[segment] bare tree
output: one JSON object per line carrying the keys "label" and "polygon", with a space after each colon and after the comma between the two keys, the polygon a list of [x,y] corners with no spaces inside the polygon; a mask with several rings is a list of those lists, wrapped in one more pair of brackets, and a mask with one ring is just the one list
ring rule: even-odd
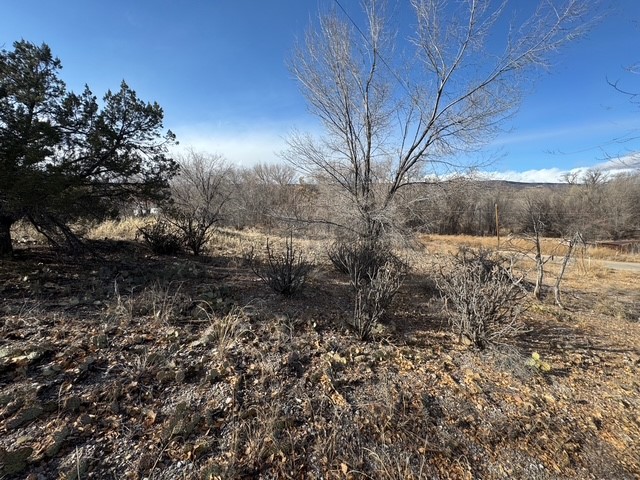
{"label": "bare tree", "polygon": [[561,266],[554,285],[554,296],[556,305],[563,309],[566,309],[561,299],[561,294],[560,285],[564,275],[568,263],[574,251],[575,245],[586,245],[580,233],[576,232],[570,239],[564,241],[567,249],[562,261]]}
{"label": "bare tree", "polygon": [[185,242],[194,255],[199,255],[209,239],[213,228],[220,219],[222,209],[229,198],[231,193],[227,180],[231,167],[222,155],[197,152],[190,149],[186,154],[178,159],[181,167],[178,175],[171,184],[172,204],[167,213],[168,221],[181,231]]}
{"label": "bare tree", "polygon": [[524,221],[528,224],[523,234],[525,238],[533,242],[534,250],[534,256],[536,268],[536,281],[534,291],[534,296],[537,300],[541,300],[544,275],[545,271],[545,264],[549,261],[551,257],[545,258],[542,253],[541,242],[541,236],[546,229],[545,218],[549,213],[549,205],[545,198],[539,196],[541,192],[537,192],[538,196],[531,194],[525,194],[523,201],[523,209],[522,214]]}
{"label": "bare tree", "polygon": [[[369,0],[362,3],[367,25],[361,28],[348,16],[334,12],[320,17],[318,28],[309,30],[304,43],[295,53],[291,66],[312,111],[324,123],[324,135],[318,138],[295,131],[288,140],[289,149],[282,156],[305,173],[333,186],[335,198],[347,206],[342,218],[334,211],[325,221],[347,227],[361,236],[378,239],[394,222],[393,210],[398,191],[410,184],[424,181],[426,175],[440,173],[448,167],[456,167],[456,155],[483,146],[498,130],[500,121],[514,112],[522,93],[525,76],[537,68],[549,66],[549,56],[585,29],[587,13],[585,2],[541,0],[526,21],[510,24],[506,17],[513,13],[509,3],[478,0],[451,2],[439,0],[411,0],[417,28],[406,36],[413,51],[404,62],[398,59],[401,48],[396,41],[405,32],[391,32],[383,0]],[[496,35],[505,36],[500,47],[495,49]]]}

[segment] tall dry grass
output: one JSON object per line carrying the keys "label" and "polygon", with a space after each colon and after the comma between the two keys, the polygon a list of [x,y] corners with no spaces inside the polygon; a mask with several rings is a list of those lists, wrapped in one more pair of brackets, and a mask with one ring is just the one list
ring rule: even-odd
{"label": "tall dry grass", "polygon": [[91,227],[86,234],[86,238],[97,240],[103,239],[116,240],[135,240],[139,229],[151,221],[150,219],[139,217],[126,217],[122,219],[112,220],[106,220]]}

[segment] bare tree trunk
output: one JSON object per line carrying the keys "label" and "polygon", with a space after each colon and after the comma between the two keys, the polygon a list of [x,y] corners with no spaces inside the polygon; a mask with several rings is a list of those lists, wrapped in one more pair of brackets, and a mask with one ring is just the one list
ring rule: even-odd
{"label": "bare tree trunk", "polygon": [[566,267],[571,256],[576,242],[582,238],[580,234],[576,233],[572,239],[568,243],[568,248],[567,252],[564,257],[559,274],[558,274],[554,288],[554,295],[556,304],[561,308],[565,310],[565,306],[562,304],[561,297],[560,284],[564,275]]}
{"label": "bare tree trunk", "polygon": [[11,227],[14,222],[13,218],[6,216],[0,216],[0,257],[5,256],[11,255],[13,251],[11,235],[10,231]]}
{"label": "bare tree trunk", "polygon": [[536,282],[534,290],[534,296],[537,300],[541,300],[541,293],[542,285],[544,274],[544,262],[542,257],[539,232],[536,227],[534,240],[535,242],[536,254],[535,258],[537,275],[536,278]]}

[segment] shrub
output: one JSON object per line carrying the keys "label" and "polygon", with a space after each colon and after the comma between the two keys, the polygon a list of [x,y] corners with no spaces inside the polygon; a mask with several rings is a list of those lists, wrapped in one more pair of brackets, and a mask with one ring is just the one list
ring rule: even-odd
{"label": "shrub", "polygon": [[486,250],[474,250],[463,248],[451,259],[449,267],[445,272],[441,267],[437,280],[437,285],[445,299],[445,305],[454,307],[449,320],[450,324],[461,340],[465,339],[478,348],[484,348],[504,341],[524,332],[524,326],[519,322],[518,318],[526,291],[503,265],[500,257]]}
{"label": "shrub", "polygon": [[157,220],[152,223],[139,228],[138,231],[147,245],[153,253],[160,255],[170,255],[178,253],[181,249],[182,241],[179,235],[174,232],[168,223],[162,220]]}
{"label": "shrub", "polygon": [[291,235],[286,240],[284,252],[276,252],[271,246],[268,239],[266,243],[266,261],[261,262],[257,258],[252,249],[247,258],[248,261],[254,273],[266,284],[276,292],[285,295],[292,295],[302,290],[309,274],[313,268],[313,264],[307,261],[302,254],[294,249]]}
{"label": "shrub", "polygon": [[355,300],[353,320],[353,325],[362,340],[366,340],[370,338],[373,327],[379,322],[389,307],[395,295],[402,284],[405,274],[405,269],[398,269],[395,263],[390,261],[378,268],[374,276],[369,278],[368,282],[360,283],[355,293]]}
{"label": "shrub", "polygon": [[214,228],[214,222],[207,221],[196,213],[188,213],[176,211],[172,211],[169,221],[171,225],[180,231],[180,240],[191,252],[194,256],[198,256],[203,252],[204,248],[212,236]]}
{"label": "shrub", "polygon": [[332,244],[328,251],[328,255],[335,268],[340,272],[348,275],[354,292],[354,307],[353,316],[350,322],[362,340],[370,338],[373,328],[381,319],[387,311],[394,297],[401,285],[407,272],[407,265],[392,252],[389,244],[381,240],[362,239],[354,241],[339,240]]}
{"label": "shrub", "polygon": [[382,267],[390,268],[399,272],[406,270],[406,266],[391,250],[388,244],[380,241],[364,240],[349,241],[347,240],[340,240],[333,243],[328,252],[329,259],[337,270],[349,276],[352,285],[357,291],[362,283],[369,283],[372,279],[376,278],[379,271]]}

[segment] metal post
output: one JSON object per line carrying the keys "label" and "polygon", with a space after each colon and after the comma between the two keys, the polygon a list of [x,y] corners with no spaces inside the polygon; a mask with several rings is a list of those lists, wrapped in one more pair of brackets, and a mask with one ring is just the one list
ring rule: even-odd
{"label": "metal post", "polygon": [[500,246],[499,220],[499,212],[498,203],[495,203],[495,223],[496,227],[497,245],[498,250]]}

